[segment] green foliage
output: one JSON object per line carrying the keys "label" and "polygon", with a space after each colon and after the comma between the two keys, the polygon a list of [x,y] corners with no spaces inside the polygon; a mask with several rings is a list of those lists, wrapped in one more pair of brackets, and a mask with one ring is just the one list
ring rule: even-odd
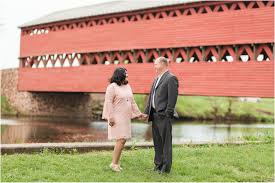
{"label": "green foliage", "polygon": [[9,103],[6,97],[2,95],[1,96],[1,115],[16,115],[17,113],[16,109],[13,108]]}

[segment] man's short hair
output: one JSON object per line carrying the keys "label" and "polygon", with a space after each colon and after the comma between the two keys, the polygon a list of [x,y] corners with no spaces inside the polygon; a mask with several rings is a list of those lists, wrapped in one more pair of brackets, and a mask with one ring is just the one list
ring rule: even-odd
{"label": "man's short hair", "polygon": [[161,57],[163,56],[159,57],[155,60],[158,60],[166,65],[168,65],[169,61],[169,59],[165,57]]}

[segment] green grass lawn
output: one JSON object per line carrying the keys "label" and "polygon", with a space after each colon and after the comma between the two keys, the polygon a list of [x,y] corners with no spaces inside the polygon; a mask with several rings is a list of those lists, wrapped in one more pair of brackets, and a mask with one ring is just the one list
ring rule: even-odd
{"label": "green grass lawn", "polygon": [[[230,122],[235,120],[245,122],[274,122],[274,98],[262,98],[259,103],[249,102],[244,102],[238,101],[238,98],[234,97],[218,97],[196,96],[179,96],[177,102],[176,109],[180,116],[182,118],[198,120],[220,120],[224,121],[227,118]],[[145,101],[146,95],[135,95],[135,99],[140,109],[144,110]],[[229,105],[231,100],[231,108]]]}
{"label": "green grass lawn", "polygon": [[46,151],[36,154],[25,154],[3,155],[1,158],[2,171],[1,169],[2,181],[23,182],[28,181],[70,181],[74,182],[83,181],[107,181],[111,182],[122,181],[140,181],[138,182],[148,181],[152,182],[159,181],[167,181],[171,182],[182,181],[217,181],[221,182],[226,181],[274,181],[274,160],[273,156],[274,150],[274,142],[273,141],[260,144],[232,145],[208,145],[194,146],[190,145],[178,146],[173,148],[173,162],[171,174],[166,175],[160,175],[152,170],[153,166],[153,158],[154,152],[152,148],[146,149],[127,150],[123,152],[122,163],[123,171],[119,173],[112,172],[108,167],[111,160],[112,151],[101,151],[82,154],[77,153],[65,154],[63,153],[59,154]]}

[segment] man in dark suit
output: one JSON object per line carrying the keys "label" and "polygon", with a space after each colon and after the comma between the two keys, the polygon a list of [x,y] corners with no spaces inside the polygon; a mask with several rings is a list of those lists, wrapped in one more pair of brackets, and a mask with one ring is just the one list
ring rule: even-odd
{"label": "man in dark suit", "polygon": [[164,57],[159,57],[154,61],[154,65],[156,72],[158,76],[154,81],[150,93],[144,113],[148,115],[148,121],[152,121],[152,129],[153,139],[155,154],[154,163],[155,165],[154,170],[163,173],[169,173],[171,169],[172,161],[172,122],[173,118],[177,115],[175,111],[175,106],[177,101],[178,91],[178,81],[177,77],[172,74],[168,69],[168,59]]}

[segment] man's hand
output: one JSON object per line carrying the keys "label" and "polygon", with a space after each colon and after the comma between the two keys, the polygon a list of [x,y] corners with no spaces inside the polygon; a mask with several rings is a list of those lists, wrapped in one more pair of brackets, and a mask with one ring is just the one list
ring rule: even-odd
{"label": "man's hand", "polygon": [[143,120],[143,121],[148,120],[148,116],[149,115],[145,114],[142,113],[138,118],[138,119]]}
{"label": "man's hand", "polygon": [[109,120],[109,124],[111,127],[115,125],[115,122],[114,118],[110,118]]}

